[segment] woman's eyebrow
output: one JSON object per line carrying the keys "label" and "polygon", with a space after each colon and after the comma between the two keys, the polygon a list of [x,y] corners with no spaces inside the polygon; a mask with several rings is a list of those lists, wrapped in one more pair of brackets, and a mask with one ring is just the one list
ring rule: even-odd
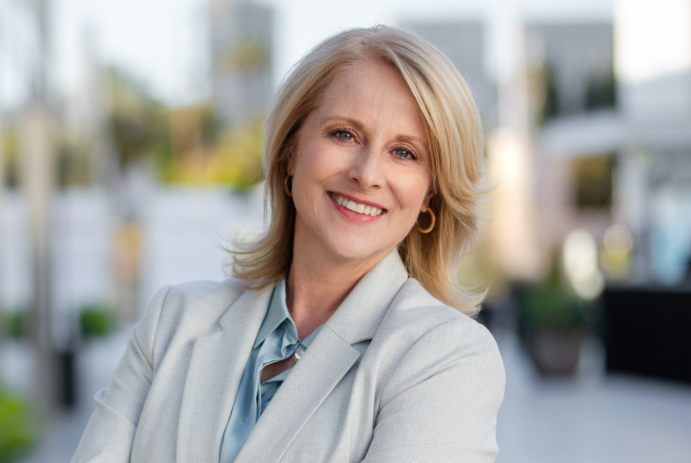
{"label": "woman's eyebrow", "polygon": [[397,135],[395,138],[396,141],[412,143],[418,145],[423,148],[427,147],[426,146],[426,141],[423,139],[419,137],[411,135],[401,134],[402,135]]}
{"label": "woman's eyebrow", "polygon": [[363,130],[364,126],[361,122],[355,119],[348,117],[333,115],[335,116],[327,116],[321,120],[321,125],[333,122],[343,122],[353,126],[354,127],[359,130]]}

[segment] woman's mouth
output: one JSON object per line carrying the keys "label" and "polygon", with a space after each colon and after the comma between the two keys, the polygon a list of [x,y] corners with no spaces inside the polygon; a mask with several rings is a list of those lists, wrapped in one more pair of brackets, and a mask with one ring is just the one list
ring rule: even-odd
{"label": "woman's mouth", "polygon": [[380,216],[386,210],[372,205],[361,203],[333,192],[329,192],[329,196],[340,206],[356,213],[374,217]]}

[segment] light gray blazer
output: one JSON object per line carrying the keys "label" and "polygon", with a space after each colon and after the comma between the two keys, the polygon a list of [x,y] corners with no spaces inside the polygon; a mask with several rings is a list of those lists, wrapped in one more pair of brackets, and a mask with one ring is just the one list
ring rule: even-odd
{"label": "light gray blazer", "polygon": [[[503,397],[505,378],[502,362],[494,339],[482,325],[433,298],[416,280],[409,278],[396,251],[384,259],[360,281],[325,325],[271,401],[239,454],[236,462],[493,462],[496,456],[496,416]],[[72,462],[218,462],[222,438],[244,366],[268,305],[271,289],[257,292],[243,289],[240,283],[231,280],[221,283],[193,283],[161,289],[135,328],[129,344],[109,386],[95,395],[95,407]]]}

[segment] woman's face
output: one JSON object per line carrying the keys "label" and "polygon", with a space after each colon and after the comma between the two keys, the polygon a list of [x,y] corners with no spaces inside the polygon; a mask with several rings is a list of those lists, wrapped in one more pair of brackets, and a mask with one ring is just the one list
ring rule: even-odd
{"label": "woman's face", "polygon": [[298,132],[297,144],[289,164],[289,171],[292,176],[292,193],[297,213],[295,229],[295,251],[335,262],[360,264],[370,268],[391,251],[404,239],[414,225],[419,214],[428,205],[431,187],[430,162],[425,131],[416,102],[402,78],[394,68],[374,61],[366,61],[349,66],[337,76],[325,92],[321,106],[308,116]]}

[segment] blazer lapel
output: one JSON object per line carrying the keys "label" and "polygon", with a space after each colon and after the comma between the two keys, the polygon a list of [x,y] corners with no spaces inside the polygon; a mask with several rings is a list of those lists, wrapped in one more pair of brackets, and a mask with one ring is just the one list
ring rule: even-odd
{"label": "blazer lapel", "polygon": [[195,341],[185,383],[178,428],[177,453],[178,461],[201,461],[210,462],[219,461],[221,443],[226,424],[231,412],[237,389],[259,327],[267,309],[272,287],[260,292],[246,291],[226,310],[219,322],[219,330],[199,338]]}
{"label": "blazer lapel", "polygon": [[358,360],[361,354],[353,345],[359,342],[372,339],[391,302],[408,277],[407,271],[395,250],[362,278],[323,327],[302,358],[295,366],[282,385],[261,417],[236,459],[236,463],[263,461],[279,461],[304,424]]}
{"label": "blazer lapel", "polygon": [[[277,392],[269,406],[262,415],[236,459],[236,463],[273,462],[278,461],[287,448],[297,432],[338,383],[360,356],[359,352],[328,329],[323,329],[311,345],[302,360],[298,362]],[[315,380],[314,372],[318,372],[319,381]]]}

